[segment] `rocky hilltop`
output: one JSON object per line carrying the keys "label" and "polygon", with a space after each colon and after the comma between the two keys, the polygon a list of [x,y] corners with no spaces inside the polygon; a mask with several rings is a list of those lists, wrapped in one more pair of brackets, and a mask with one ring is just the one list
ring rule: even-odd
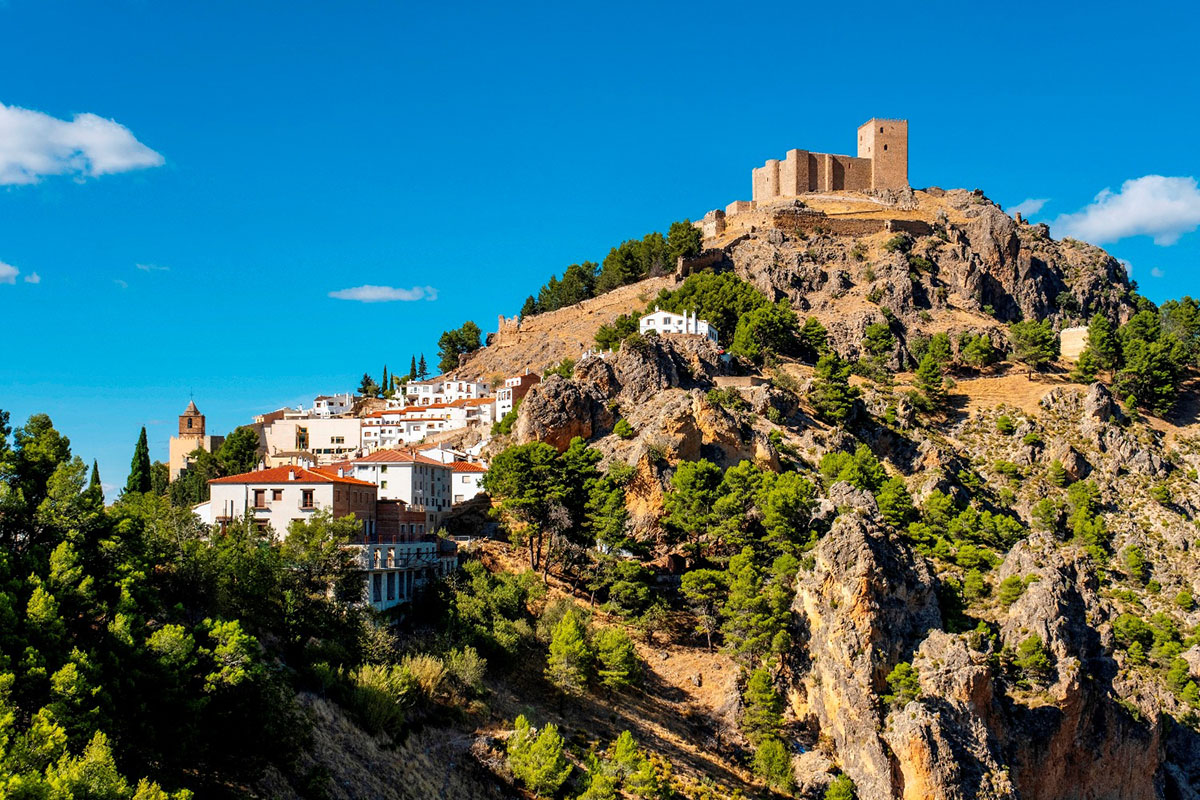
{"label": "rocky hilltop", "polygon": [[[534,388],[521,406],[510,443],[547,442],[560,451],[581,436],[612,462],[634,467],[625,497],[634,533],[655,555],[681,557],[663,534],[665,501],[682,464],[704,458],[724,469],[747,461],[763,470],[806,475],[819,490],[809,524],[815,533],[792,586],[791,643],[774,675],[787,692],[785,724],[798,792],[818,798],[838,772],[851,778],[860,798],[1184,798],[1200,796],[1200,623],[1195,511],[1200,505],[1200,430],[1189,415],[1190,393],[1169,418],[1140,414],[1115,400],[1106,381],[1071,383],[1063,360],[1038,374],[1003,363],[979,368],[960,363],[962,342],[985,335],[1000,352],[1011,351],[1009,322],[1044,319],[1057,331],[1101,314],[1118,327],[1140,310],[1123,267],[1105,251],[1010,217],[978,192],[929,189],[887,205],[854,196],[813,197],[731,217],[705,241],[706,252],[672,277],[629,287],[599,314],[561,309],[555,326],[571,317],[577,333],[646,307],[656,292],[698,271],[729,272],[824,325],[830,348],[849,360],[873,358],[891,377],[853,378],[861,396],[851,417],[831,425],[814,402],[812,363],[783,357],[762,371],[697,337],[629,337],[615,351],[580,360],[569,378],[553,376]],[[913,410],[903,392],[922,347],[942,332],[949,335],[949,403],[936,414]],[[509,330],[466,364],[474,375],[509,368]],[[846,480],[828,456],[876,459],[885,482]],[[545,340],[525,367],[542,368],[578,354],[579,344]],[[886,354],[863,348],[871,326],[885,326],[894,339]],[[880,222],[855,228],[847,220]]]}

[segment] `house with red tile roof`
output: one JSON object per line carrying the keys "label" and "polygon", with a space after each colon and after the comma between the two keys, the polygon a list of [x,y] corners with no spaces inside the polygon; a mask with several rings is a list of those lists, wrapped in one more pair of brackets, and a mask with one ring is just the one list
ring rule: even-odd
{"label": "house with red tile roof", "polygon": [[220,478],[209,481],[210,495],[206,521],[211,524],[224,525],[249,513],[260,527],[270,526],[277,536],[286,536],[290,522],[309,519],[317,510],[327,509],[337,518],[353,515],[361,521],[363,535],[371,535],[375,532],[377,488],[373,483],[355,478],[349,470],[328,471],[297,466],[279,466]]}
{"label": "house with red tile roof", "polygon": [[479,462],[455,461],[449,464],[452,471],[452,489],[453,503],[457,504],[471,499],[482,491],[482,481],[487,472],[487,468]]}
{"label": "house with red tile roof", "polygon": [[[361,522],[361,534],[352,544],[364,579],[363,602],[381,611],[411,599],[419,586],[453,571],[457,565],[457,549],[454,543],[431,535],[426,514],[397,501],[379,501],[377,484],[354,477],[355,464],[346,461],[311,469],[298,466],[281,466],[210,480],[210,501],[195,510],[211,524],[224,526],[249,514],[255,523],[283,538],[292,522],[310,519],[317,511],[328,510],[337,518],[353,515]],[[442,464],[415,455],[411,462],[450,471]]]}
{"label": "house with red tile roof", "polygon": [[414,510],[425,510],[429,516],[429,530],[434,530],[452,503],[451,491],[452,471],[448,465],[410,449],[382,449],[350,462],[355,479],[366,481],[377,487],[378,497],[384,500],[401,500]]}

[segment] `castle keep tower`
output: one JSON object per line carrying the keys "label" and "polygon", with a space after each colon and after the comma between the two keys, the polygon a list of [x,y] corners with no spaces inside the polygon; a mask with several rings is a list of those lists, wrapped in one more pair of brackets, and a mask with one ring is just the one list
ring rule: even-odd
{"label": "castle keep tower", "polygon": [[795,149],[787,151],[784,160],[770,159],[752,172],[752,197],[754,202],[770,202],[778,198],[795,197],[808,192],[900,190],[908,187],[907,162],[907,121],[873,118],[858,128],[858,157],[820,153]]}
{"label": "castle keep tower", "polygon": [[206,436],[205,416],[200,413],[194,402],[190,401],[186,409],[178,418],[178,435],[169,438],[169,480],[174,481],[191,463],[190,454],[198,449],[213,453],[223,442],[224,436]]}
{"label": "castle keep tower", "polygon": [[871,160],[871,188],[876,189],[902,189],[908,187],[908,128],[906,120],[897,120],[872,118],[858,128],[858,158]]}

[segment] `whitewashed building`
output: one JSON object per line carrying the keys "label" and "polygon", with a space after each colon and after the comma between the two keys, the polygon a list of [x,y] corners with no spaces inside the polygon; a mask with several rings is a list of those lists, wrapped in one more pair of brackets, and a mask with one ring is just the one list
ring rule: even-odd
{"label": "whitewashed building", "polygon": [[482,481],[487,472],[486,466],[478,462],[456,461],[449,464],[452,471],[452,503],[457,504],[472,499],[482,491]]}
{"label": "whitewashed building", "polygon": [[349,393],[317,396],[314,400],[312,415],[319,418],[327,418],[352,412],[355,397]]}
{"label": "whitewashed building", "polygon": [[207,524],[224,525],[252,514],[254,522],[261,528],[270,527],[277,536],[284,537],[291,522],[310,518],[316,510],[327,509],[339,518],[352,514],[361,521],[363,536],[369,536],[375,533],[377,488],[375,484],[353,477],[349,471],[329,472],[297,466],[281,466],[209,480],[210,496],[206,508],[196,510]]}
{"label": "whitewashed building", "polygon": [[452,470],[450,466],[410,450],[384,449],[354,460],[348,466],[356,479],[368,482],[377,487],[379,500],[401,500],[412,510],[422,509],[438,517],[430,520],[430,530],[435,526],[441,514],[448,510],[452,504],[451,487]]}
{"label": "whitewashed building", "polygon": [[705,320],[698,319],[695,313],[677,314],[662,310],[656,307],[655,311],[640,318],[639,323],[639,332],[643,335],[653,331],[661,335],[697,335],[706,337],[715,343],[718,343],[718,330]]}

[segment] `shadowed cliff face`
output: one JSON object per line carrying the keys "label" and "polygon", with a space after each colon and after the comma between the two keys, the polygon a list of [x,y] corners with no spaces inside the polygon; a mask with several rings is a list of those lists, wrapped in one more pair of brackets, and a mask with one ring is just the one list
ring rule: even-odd
{"label": "shadowed cliff face", "polygon": [[[1095,624],[1104,617],[1091,569],[1043,535],[1015,547],[998,573],[1032,576],[1029,588],[1009,609],[997,643],[977,634],[945,633],[937,604],[936,581],[924,559],[884,531],[871,496],[839,483],[830,489],[830,500],[844,511],[814,551],[814,568],[799,574],[794,605],[803,633],[793,660],[793,710],[830,742],[843,771],[853,779],[863,800],[935,798],[1033,798],[1041,800],[1162,797],[1164,751],[1161,724],[1136,717],[1117,703],[1111,683],[1116,666],[1105,656]],[[1034,633],[1042,638],[1053,665],[1044,684],[1020,688],[997,667],[999,646],[1015,649]],[[888,672],[900,661],[911,661],[920,685],[920,697],[891,709],[883,703]]]}

